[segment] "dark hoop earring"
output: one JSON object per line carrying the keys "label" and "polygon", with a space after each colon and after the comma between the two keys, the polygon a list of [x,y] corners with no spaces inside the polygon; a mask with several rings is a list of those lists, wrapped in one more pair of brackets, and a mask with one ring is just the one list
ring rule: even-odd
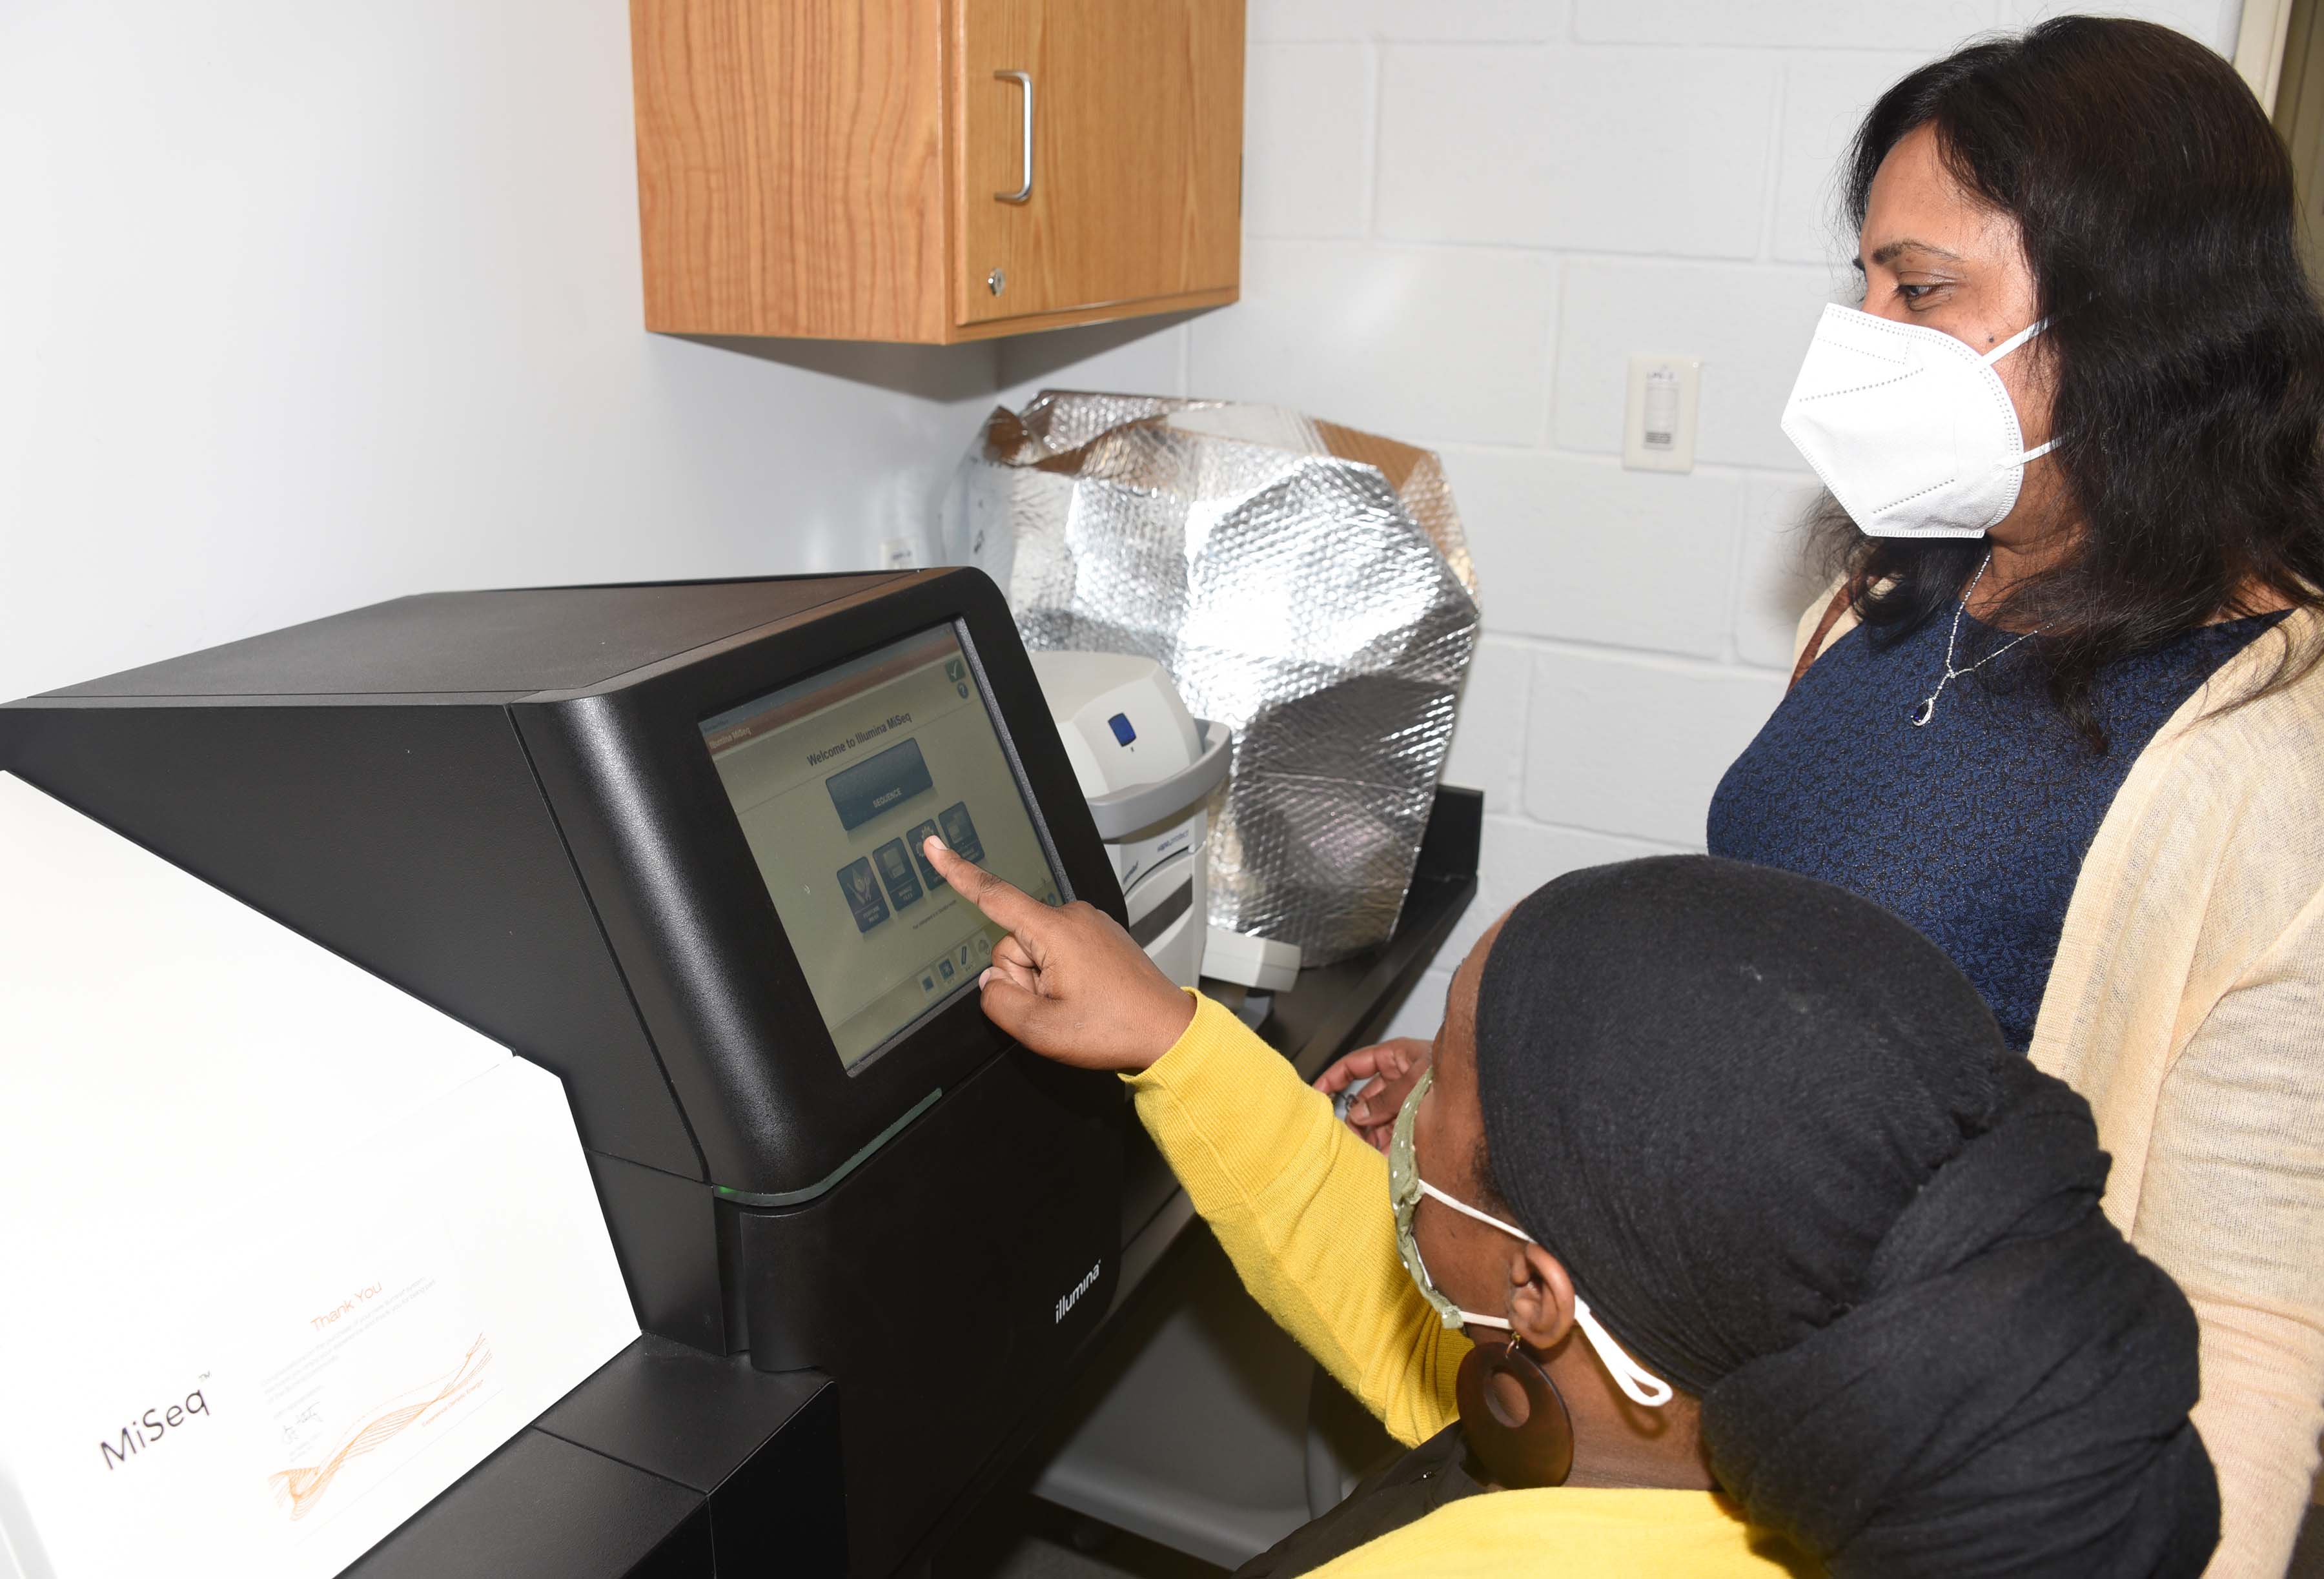
{"label": "dark hoop earring", "polygon": [[1513,1336],[1504,1344],[1478,1344],[1462,1362],[1456,1378],[1456,1393],[1463,1433],[1472,1453],[1495,1483],[1510,1490],[1561,1486],[1571,1473],[1573,1453],[1572,1427],[1564,1400],[1550,1377]]}

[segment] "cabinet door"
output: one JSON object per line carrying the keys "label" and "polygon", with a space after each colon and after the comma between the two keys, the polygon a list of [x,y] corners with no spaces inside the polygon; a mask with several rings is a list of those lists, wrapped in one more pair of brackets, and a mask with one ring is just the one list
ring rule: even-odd
{"label": "cabinet door", "polygon": [[[956,321],[964,325],[1193,293],[1231,291],[1238,281],[1244,15],[1242,0],[952,0],[954,217]],[[1027,88],[1001,72],[1023,73],[1030,86],[1031,190],[1019,201],[1005,200],[1026,185]]]}

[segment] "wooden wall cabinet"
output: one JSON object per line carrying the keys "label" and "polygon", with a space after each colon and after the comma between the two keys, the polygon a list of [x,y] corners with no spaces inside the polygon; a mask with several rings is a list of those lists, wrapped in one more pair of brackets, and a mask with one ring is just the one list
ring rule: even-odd
{"label": "wooden wall cabinet", "polygon": [[647,328],[661,332],[944,343],[1233,301],[1239,283],[1244,0],[632,0],[632,59]]}

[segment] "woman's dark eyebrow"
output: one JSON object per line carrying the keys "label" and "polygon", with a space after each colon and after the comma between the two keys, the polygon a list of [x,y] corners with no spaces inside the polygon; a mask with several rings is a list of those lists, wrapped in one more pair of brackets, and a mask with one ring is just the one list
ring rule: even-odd
{"label": "woman's dark eyebrow", "polygon": [[[1906,252],[1923,253],[1942,260],[1958,263],[1961,261],[1960,254],[1922,241],[1907,237],[1890,242],[1874,252],[1870,260],[1875,264],[1886,265]],[[1860,272],[1864,266],[1860,258],[1856,264]]]}

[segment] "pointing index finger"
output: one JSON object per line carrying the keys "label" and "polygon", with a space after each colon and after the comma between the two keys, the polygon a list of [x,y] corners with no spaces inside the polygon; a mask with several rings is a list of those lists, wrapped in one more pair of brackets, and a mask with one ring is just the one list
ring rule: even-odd
{"label": "pointing index finger", "polygon": [[1050,909],[1009,882],[951,851],[936,835],[924,840],[924,855],[948,883],[991,919],[1021,937],[1037,931],[1050,917]]}

